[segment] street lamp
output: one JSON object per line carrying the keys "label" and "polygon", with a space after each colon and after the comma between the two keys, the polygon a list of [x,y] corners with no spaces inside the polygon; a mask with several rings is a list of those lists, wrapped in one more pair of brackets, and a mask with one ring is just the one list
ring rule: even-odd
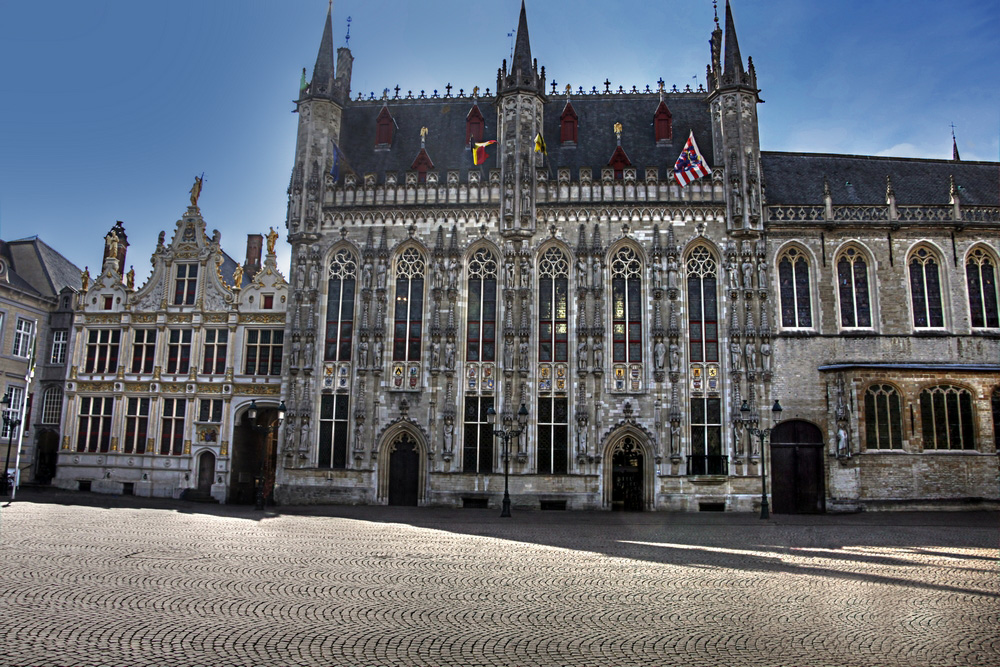
{"label": "street lamp", "polygon": [[[265,481],[267,473],[267,467],[269,450],[266,435],[262,440],[259,470],[255,486],[255,509],[263,511],[265,503]],[[279,405],[276,423],[266,425],[257,425],[257,419],[258,407],[253,399],[247,411],[247,415],[250,421],[250,426],[255,432],[269,435],[277,432],[285,417],[286,407],[283,401]]]}
{"label": "street lamp", "polygon": [[780,419],[782,409],[778,400],[776,399],[772,408],[772,428],[758,428],[755,421],[750,415],[751,409],[745,400],[740,410],[747,425],[748,433],[759,438],[761,455],[761,475],[762,483],[761,506],[761,519],[769,519],[769,505],[766,492],[766,460],[764,443],[770,436]]}
{"label": "street lamp", "polygon": [[503,456],[504,468],[504,494],[502,505],[501,517],[511,517],[509,489],[509,443],[512,438],[519,438],[526,428],[528,417],[528,410],[523,402],[517,413],[517,428],[499,429],[495,428],[496,412],[492,406],[487,409],[487,418],[495,437],[503,438],[504,446]]}
{"label": "street lamp", "polygon": [[12,404],[12,397],[8,392],[0,401],[0,406],[2,406],[2,419],[4,427],[8,431],[9,437],[8,448],[6,454],[3,475],[2,492],[4,496],[9,496],[10,487],[8,471],[9,467],[10,451],[13,445],[14,432],[21,423],[20,417],[12,417],[9,409]]}

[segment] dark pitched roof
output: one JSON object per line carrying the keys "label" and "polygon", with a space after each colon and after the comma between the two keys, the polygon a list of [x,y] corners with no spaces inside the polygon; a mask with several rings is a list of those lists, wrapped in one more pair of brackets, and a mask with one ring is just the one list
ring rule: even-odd
{"label": "dark pitched roof", "polygon": [[10,262],[9,280],[11,285],[24,291],[50,298],[54,297],[66,286],[79,290],[81,283],[81,270],[36,236],[4,243],[4,254]]}
{"label": "dark pitched roof", "polygon": [[[557,168],[571,168],[572,178],[577,178],[580,167],[592,168],[596,178],[615,152],[616,142],[613,126],[617,121],[623,124],[622,145],[635,168],[658,167],[661,179],[673,165],[686,141],[689,131],[693,130],[703,155],[711,162],[713,151],[711,124],[705,93],[671,93],[664,97],[672,115],[673,140],[656,144],[653,122],[660,99],[656,93],[573,95],[572,103],[579,120],[578,142],[573,147],[560,144],[560,116],[566,104],[565,96],[549,99],[545,105],[544,131],[548,152],[548,164],[554,177]],[[379,182],[384,182],[384,174],[408,171],[420,150],[420,127],[429,127],[426,148],[438,171],[460,170],[463,182],[468,169],[475,169],[466,141],[466,119],[474,100],[459,97],[388,100],[388,108],[397,126],[390,149],[375,151],[376,119],[382,108],[381,102],[352,102],[344,108],[340,147],[352,169],[358,174],[377,173]],[[478,99],[478,105],[485,119],[484,140],[497,139],[496,98]],[[478,168],[485,172],[499,167],[496,156],[503,149],[497,145],[489,148],[490,158]]]}
{"label": "dark pitched roof", "polygon": [[1000,164],[991,162],[971,162],[866,156],[763,152],[761,156],[767,203],[771,205],[823,205],[824,179],[828,180],[833,204],[838,205],[886,205],[886,176],[890,176],[898,205],[944,205],[949,203],[949,176],[953,175],[962,205],[981,206],[1000,206]]}

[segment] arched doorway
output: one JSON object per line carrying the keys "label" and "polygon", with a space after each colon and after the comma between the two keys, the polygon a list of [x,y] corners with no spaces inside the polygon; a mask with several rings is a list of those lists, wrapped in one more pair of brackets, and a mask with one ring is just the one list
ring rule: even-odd
{"label": "arched doorway", "polygon": [[266,504],[273,504],[273,491],[277,460],[277,411],[276,407],[259,407],[257,418],[257,428],[254,428],[244,411],[238,421],[234,430],[233,451],[228,502],[234,504],[256,504],[256,484],[263,484]]}
{"label": "arched doorway", "polygon": [[389,458],[388,504],[400,506],[417,506],[419,497],[420,462],[419,451],[416,441],[407,433],[403,433],[390,445]]}
{"label": "arched doorway", "polygon": [[642,449],[638,442],[631,436],[625,436],[618,443],[612,451],[611,492],[612,509],[624,511],[642,511],[644,507],[644,458]]}
{"label": "arched doorway", "polygon": [[57,433],[51,430],[44,430],[38,435],[37,444],[37,461],[35,469],[35,480],[40,483],[49,483],[55,477],[58,455],[59,437]]}
{"label": "arched doorway", "polygon": [[212,452],[206,451],[201,454],[198,460],[197,489],[199,493],[210,495],[212,485],[214,481],[214,474],[216,462],[216,457]]}
{"label": "arched doorway", "polygon": [[775,513],[797,514],[804,513],[821,513],[825,511],[825,490],[823,460],[824,451],[822,434],[819,428],[811,423],[799,420],[790,420],[780,423],[772,432],[770,440],[771,480],[771,510]]}

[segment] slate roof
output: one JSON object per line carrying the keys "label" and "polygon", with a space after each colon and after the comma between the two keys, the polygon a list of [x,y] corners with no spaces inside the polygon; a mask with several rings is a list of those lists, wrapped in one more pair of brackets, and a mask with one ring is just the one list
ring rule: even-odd
{"label": "slate roof", "polygon": [[949,176],[953,174],[962,206],[1000,206],[1000,163],[842,155],[796,153],[762,152],[761,158],[768,205],[823,205],[823,179],[828,179],[833,205],[886,205],[886,175],[890,176],[898,205],[949,205]]}
{"label": "slate roof", "polygon": [[11,286],[23,291],[52,299],[66,286],[79,290],[81,286],[81,269],[77,267],[59,253],[35,236],[23,239],[3,243],[3,254],[8,260],[10,267],[8,275]]}
{"label": "slate roof", "polygon": [[[566,104],[566,96],[562,94],[549,99],[544,108],[544,135],[549,156],[547,162],[553,179],[558,168],[571,168],[571,179],[577,179],[581,167],[591,168],[596,179],[607,165],[617,145],[613,127],[617,121],[623,125],[622,146],[642,179],[645,167],[658,167],[660,178],[666,178],[666,170],[672,168],[686,141],[689,131],[693,130],[703,156],[711,165],[713,145],[706,93],[673,93],[664,95],[673,120],[673,140],[657,146],[652,120],[660,100],[658,93],[582,95],[570,97],[579,119],[578,143],[571,147],[560,144],[560,116]],[[473,165],[466,138],[466,118],[473,105],[472,99],[457,97],[388,100],[388,108],[396,124],[392,144],[388,150],[375,150],[376,119],[382,108],[382,102],[351,102],[343,111],[340,148],[349,167],[357,174],[376,173],[381,184],[387,171],[401,174],[409,169],[420,150],[420,129],[427,126],[426,150],[442,180],[446,171],[459,169],[462,182]],[[497,139],[496,97],[477,100],[479,108],[485,119],[484,140]],[[499,144],[486,148],[490,156],[479,168],[485,176],[489,170],[499,168],[497,157],[501,150]]]}

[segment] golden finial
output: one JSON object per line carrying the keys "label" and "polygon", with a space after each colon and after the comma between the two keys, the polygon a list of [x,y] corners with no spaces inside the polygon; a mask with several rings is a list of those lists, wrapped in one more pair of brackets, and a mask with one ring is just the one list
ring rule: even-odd
{"label": "golden finial", "polygon": [[429,130],[425,125],[424,127],[422,127],[420,131],[420,136],[425,139],[427,135]]}
{"label": "golden finial", "polygon": [[567,84],[565,88],[565,91],[567,95],[570,95],[572,90],[572,86],[569,84]]}
{"label": "golden finial", "polygon": [[472,93],[473,97],[477,99],[479,92],[479,86],[474,86]]}
{"label": "golden finial", "polygon": [[614,125],[614,131],[616,135],[620,138],[623,128],[622,124],[620,122],[616,122]]}

